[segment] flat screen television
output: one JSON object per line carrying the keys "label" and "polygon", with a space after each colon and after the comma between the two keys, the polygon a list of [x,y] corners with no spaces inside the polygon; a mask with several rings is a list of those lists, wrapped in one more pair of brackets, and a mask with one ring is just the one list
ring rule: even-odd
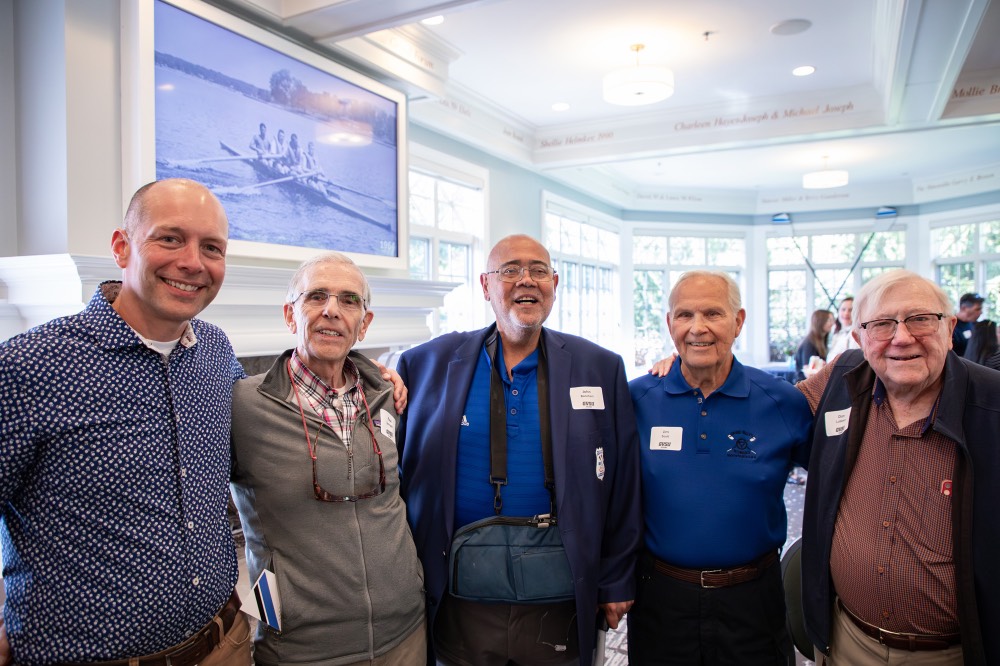
{"label": "flat screen television", "polygon": [[186,177],[204,183],[221,199],[230,221],[230,253],[259,257],[300,259],[323,249],[347,252],[364,266],[406,267],[405,213],[405,96],[400,92],[345,67],[298,44],[196,0],[152,0],[152,92],[155,178]]}

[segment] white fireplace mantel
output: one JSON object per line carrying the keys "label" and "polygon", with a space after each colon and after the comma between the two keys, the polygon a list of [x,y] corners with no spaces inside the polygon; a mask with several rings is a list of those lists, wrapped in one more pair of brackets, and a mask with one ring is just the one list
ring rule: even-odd
{"label": "white fireplace mantel", "polygon": [[[0,340],[56,317],[79,312],[89,300],[100,282],[120,278],[121,271],[110,257],[59,254],[0,258],[0,285],[6,292],[0,291]],[[228,334],[238,357],[276,354],[294,345],[294,338],[284,326],[282,307],[288,283],[295,269],[231,264],[227,266],[225,283],[215,301],[199,317],[219,326]],[[368,275],[373,295],[371,308],[375,315],[365,340],[355,346],[360,349],[403,348],[429,339],[428,316],[457,284]]]}

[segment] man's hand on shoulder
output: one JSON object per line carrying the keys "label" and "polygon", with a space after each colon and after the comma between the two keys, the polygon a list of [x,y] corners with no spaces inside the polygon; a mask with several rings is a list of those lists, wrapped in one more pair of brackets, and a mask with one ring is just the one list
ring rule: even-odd
{"label": "man's hand on shoulder", "polygon": [[604,612],[607,623],[611,629],[617,629],[621,619],[628,611],[634,602],[631,600],[628,601],[603,603],[599,605]]}
{"label": "man's hand on shoulder", "polygon": [[[402,380],[400,375],[394,370],[389,369],[377,360],[372,361],[380,369],[382,378],[392,383],[394,387],[393,393],[394,401],[394,406],[397,413],[402,414],[407,404],[408,391]],[[0,666],[4,666],[1,662]]]}
{"label": "man's hand on shoulder", "polygon": [[669,355],[670,356],[655,362],[652,367],[647,371],[651,374],[660,377],[667,375],[674,362],[677,358],[677,353]]}

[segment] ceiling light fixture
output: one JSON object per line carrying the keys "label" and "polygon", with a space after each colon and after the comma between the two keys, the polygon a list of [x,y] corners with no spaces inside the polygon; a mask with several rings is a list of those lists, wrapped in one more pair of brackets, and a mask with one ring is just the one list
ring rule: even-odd
{"label": "ceiling light fixture", "polygon": [[809,29],[812,25],[811,21],[804,19],[789,19],[777,23],[771,26],[770,31],[773,35],[786,36],[799,34]]}
{"label": "ceiling light fixture", "polygon": [[632,44],[629,49],[635,53],[635,65],[610,72],[603,78],[603,97],[608,103],[625,106],[636,106],[656,103],[668,98],[674,93],[674,81],[673,72],[666,67],[650,65],[639,65],[639,53],[646,47],[642,44]]}
{"label": "ceiling light fixture", "polygon": [[797,67],[792,70],[792,75],[799,77],[809,76],[815,72],[815,67],[810,65],[806,65]]}
{"label": "ceiling light fixture", "polygon": [[442,15],[438,15],[422,19],[421,23],[428,26],[434,26],[442,24],[446,18]]}
{"label": "ceiling light fixture", "polygon": [[803,175],[802,180],[802,187],[805,189],[828,189],[846,186],[849,181],[849,173],[845,170],[832,170],[827,168],[828,156],[823,156],[823,169],[819,171],[810,172]]}

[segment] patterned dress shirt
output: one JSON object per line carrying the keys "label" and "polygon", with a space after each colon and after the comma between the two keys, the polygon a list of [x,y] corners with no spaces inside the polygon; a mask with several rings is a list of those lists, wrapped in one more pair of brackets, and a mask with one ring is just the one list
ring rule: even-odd
{"label": "patterned dress shirt", "polygon": [[111,307],[120,286],[104,282],[82,313],[49,322],[0,344],[0,542],[7,599],[4,612],[15,663],[30,666],[60,662],[88,662],[151,654],[177,644],[209,622],[231,594],[239,575],[234,544],[226,513],[230,467],[230,406],[233,381],[244,376],[226,336],[216,327],[195,319],[168,358],[149,348]]}

